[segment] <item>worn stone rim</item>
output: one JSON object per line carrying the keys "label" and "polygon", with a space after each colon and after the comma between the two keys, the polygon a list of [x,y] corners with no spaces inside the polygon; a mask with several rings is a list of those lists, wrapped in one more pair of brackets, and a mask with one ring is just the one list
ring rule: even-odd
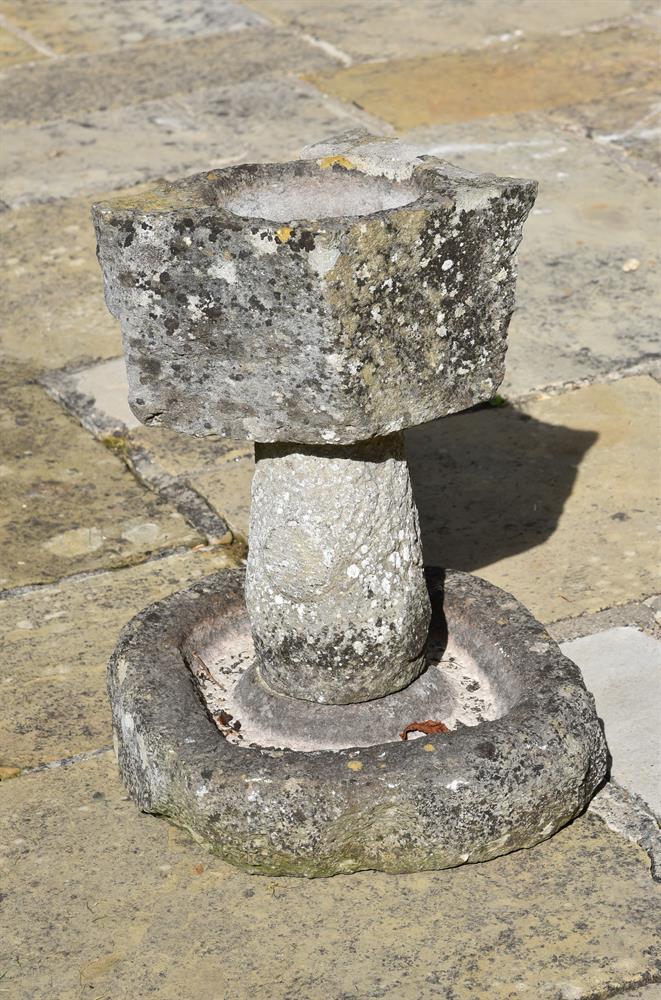
{"label": "worn stone rim", "polygon": [[369,869],[402,872],[439,869],[487,859],[541,842],[582,811],[606,774],[607,749],[592,697],[586,690],[578,668],[562,654],[545,630],[519,602],[495,586],[465,573],[428,570],[431,597],[441,595],[451,635],[463,628],[485,649],[498,650],[530,692],[497,720],[410,743],[389,743],[357,750],[303,752],[244,748],[227,742],[205,710],[181,651],[187,635],[204,621],[222,616],[231,625],[232,615],[243,607],[244,570],[227,570],[146,608],[125,627],[109,664],[108,681],[119,770],[132,797],[144,811],[160,814],[186,829],[229,862],[255,873],[318,876]]}

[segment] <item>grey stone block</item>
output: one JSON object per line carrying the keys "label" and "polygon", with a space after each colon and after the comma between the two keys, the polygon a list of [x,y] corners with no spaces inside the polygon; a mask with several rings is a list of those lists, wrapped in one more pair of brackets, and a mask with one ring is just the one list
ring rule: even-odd
{"label": "grey stone block", "polygon": [[278,165],[251,164],[205,173],[158,187],[156,191],[98,204],[93,211],[109,309],[121,320],[129,377],[131,408],[142,422],[163,424],[194,435],[217,433],[265,442],[284,441],[343,444],[388,433],[462,409],[492,396],[503,377],[507,329],[514,302],[514,255],[536,192],[536,182],[467,173],[432,157],[422,157],[392,141],[352,134],[307,151],[305,159]]}

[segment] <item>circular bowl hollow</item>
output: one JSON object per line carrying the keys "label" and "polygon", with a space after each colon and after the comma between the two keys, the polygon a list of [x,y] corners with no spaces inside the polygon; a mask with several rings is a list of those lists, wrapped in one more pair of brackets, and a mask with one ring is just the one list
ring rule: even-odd
{"label": "circular bowl hollow", "polygon": [[251,656],[245,637],[244,571],[223,571],[144,610],[125,628],[109,665],[109,686],[119,767],[129,792],[143,810],[163,815],[186,829],[229,862],[255,873],[318,876],[369,869],[398,872],[438,869],[486,859],[540,842],[580,813],[606,774],[606,747],[591,695],[586,691],[577,667],[563,655],[544,629],[514,598],[488,583],[464,573],[428,570],[428,583],[433,610],[432,637],[457,662],[471,667],[489,690],[488,706],[472,719],[449,718],[451,730],[403,742],[391,730],[380,743],[324,750],[318,737],[311,750],[259,745],[236,722],[202,696],[204,675],[212,688],[223,675],[237,679],[250,668]]}
{"label": "circular bowl hollow", "polygon": [[238,190],[225,196],[224,207],[240,217],[262,219],[274,222],[285,222],[302,219],[363,216],[402,207],[415,201],[421,194],[415,185],[390,180],[386,177],[369,175],[353,170],[340,171],[311,169],[297,174],[273,164],[273,175],[264,174],[252,183],[242,183]]}

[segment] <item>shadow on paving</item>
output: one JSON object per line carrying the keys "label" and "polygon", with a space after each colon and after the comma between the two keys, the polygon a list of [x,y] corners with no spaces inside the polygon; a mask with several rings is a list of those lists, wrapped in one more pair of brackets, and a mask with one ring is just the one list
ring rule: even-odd
{"label": "shadow on paving", "polygon": [[414,495],[419,511],[425,563],[472,572],[539,545],[553,534],[575,481],[580,463],[598,438],[598,433],[544,423],[513,407],[507,406],[499,408],[487,407],[431,422],[407,432],[407,451]]}

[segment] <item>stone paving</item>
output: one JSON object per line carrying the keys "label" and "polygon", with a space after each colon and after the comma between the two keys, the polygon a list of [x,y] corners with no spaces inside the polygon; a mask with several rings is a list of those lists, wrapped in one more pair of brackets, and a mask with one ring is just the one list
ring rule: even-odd
{"label": "stone paving", "polygon": [[[658,348],[659,242],[659,8],[650,0],[363,0],[213,0],[133,0],[129,3],[64,0],[0,0],[0,93],[2,312],[0,432],[0,685],[0,997],[52,1000],[166,998],[404,998],[574,1000],[621,995],[658,1000],[660,918],[658,829],[643,800],[661,810],[659,719],[661,715],[661,586],[657,580],[661,355]],[[253,452],[247,442],[181,439],[162,428],[137,427],[126,406],[119,329],[105,309],[88,206],[113,190],[232,162],[292,158],[303,144],[356,126],[393,134],[468,168],[538,178],[541,190],[521,248],[519,292],[501,406],[485,407],[410,431],[409,449],[427,559],[482,574],[526,603],[583,669],[604,721],[616,778],[584,816],[540,847],[460,870],[400,877],[371,873],[313,881],[249,877],[225,865],[162,821],[136,812],[115,775],[104,667],[122,624],[142,606],[206,574],[244,561]]]}

